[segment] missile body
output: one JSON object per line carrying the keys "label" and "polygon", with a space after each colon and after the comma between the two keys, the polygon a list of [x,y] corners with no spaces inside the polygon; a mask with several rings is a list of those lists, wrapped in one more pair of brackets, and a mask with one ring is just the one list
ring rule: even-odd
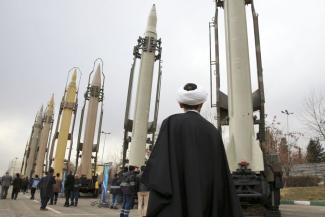
{"label": "missile body", "polygon": [[37,114],[33,127],[32,135],[31,137],[29,149],[29,155],[27,161],[26,171],[25,175],[31,178],[34,172],[34,169],[36,154],[37,149],[40,135],[42,127],[42,121],[43,105]]}
{"label": "missile body", "polygon": [[96,126],[96,122],[98,109],[98,105],[100,100],[101,78],[101,74],[100,65],[98,65],[95,73],[94,77],[90,86],[90,96],[88,106],[86,122],[85,129],[84,138],[84,142],[82,148],[82,155],[81,159],[80,170],[78,171],[81,175],[85,175],[89,180],[91,177],[91,165],[92,153],[94,148],[94,138]]}
{"label": "missile body", "polygon": [[54,98],[53,94],[49,102],[44,115],[44,122],[40,137],[39,144],[39,149],[37,155],[36,161],[35,174],[39,175],[41,177],[43,176],[44,166],[44,162],[46,150],[47,145],[51,127],[53,122],[54,99]]}
{"label": "missile body", "polygon": [[54,167],[55,173],[57,173],[64,174],[62,173],[64,166],[64,161],[67,143],[70,130],[71,122],[73,111],[76,105],[76,89],[77,91],[76,82],[76,70],[74,70],[71,80],[67,88],[64,99],[63,104],[62,118],[61,119],[59,132],[56,149],[54,161]]}
{"label": "missile body", "polygon": [[225,20],[226,43],[227,65],[228,92],[229,120],[229,144],[227,148],[227,156],[231,172],[234,171],[238,168],[238,163],[244,161],[249,163],[249,168],[253,171],[260,171],[264,170],[263,155],[258,142],[255,137],[253,121],[253,114],[252,93],[249,56],[248,41],[247,27],[245,7],[245,1],[237,0],[224,0]]}
{"label": "missile body", "polygon": [[145,152],[147,137],[148,120],[150,108],[150,103],[152,88],[153,74],[155,58],[155,52],[153,44],[155,44],[157,39],[156,26],[157,21],[155,5],[153,5],[148,19],[147,28],[145,34],[145,42],[143,50],[141,56],[141,61],[139,77],[138,81],[135,105],[135,112],[132,133],[132,137],[129,156],[129,165],[140,166],[144,165],[145,157]]}
{"label": "missile body", "polygon": [[27,141],[23,159],[22,164],[21,171],[21,175],[22,175],[24,176],[26,172],[27,155],[28,153],[29,145],[29,141]]}

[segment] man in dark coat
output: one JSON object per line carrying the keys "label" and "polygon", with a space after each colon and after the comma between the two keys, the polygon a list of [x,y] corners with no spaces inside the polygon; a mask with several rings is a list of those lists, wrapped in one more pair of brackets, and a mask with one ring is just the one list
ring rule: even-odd
{"label": "man in dark coat", "polygon": [[72,171],[70,171],[66,178],[64,185],[65,198],[65,202],[64,206],[67,207],[69,207],[69,200],[71,196],[74,186],[74,177],[72,173]]}
{"label": "man in dark coat", "polygon": [[81,182],[79,175],[76,174],[74,178],[74,183],[73,188],[71,192],[71,202],[70,206],[75,206],[76,208],[78,204],[79,192],[82,185]]}
{"label": "man in dark coat", "polygon": [[21,180],[20,175],[21,174],[17,173],[15,178],[14,179],[12,184],[13,186],[11,198],[12,200],[16,200],[19,192],[20,192],[20,191],[22,184],[22,178]]}
{"label": "man in dark coat", "polygon": [[163,121],[158,138],[148,161],[143,177],[143,181],[150,190],[149,203],[146,217],[241,217],[243,216],[238,198],[237,198],[230,173],[222,139],[220,134],[216,128],[199,114],[201,108],[207,97],[207,92],[193,83],[189,83],[179,90],[178,99],[180,107],[184,109],[185,113],[172,115]]}
{"label": "man in dark coat", "polygon": [[123,201],[121,210],[120,215],[120,217],[128,217],[131,209],[132,209],[134,199],[137,193],[137,187],[138,185],[134,166],[129,166],[127,171],[126,169],[124,173],[123,174],[121,184],[120,183],[121,190],[123,194]]}
{"label": "man in dark coat", "polygon": [[113,209],[117,209],[117,205],[116,205],[118,201],[117,200],[117,196],[122,193],[121,192],[120,182],[119,178],[117,174],[115,174],[110,187],[110,192],[112,195],[112,199],[110,208]]}
{"label": "man in dark coat", "polygon": [[3,176],[2,175],[1,184],[2,186],[0,198],[2,199],[6,199],[8,192],[8,190],[10,186],[12,181],[12,177],[9,174],[9,172],[5,172],[7,173]]}
{"label": "man in dark coat", "polygon": [[41,204],[40,210],[47,210],[46,208],[47,204],[51,197],[53,193],[53,186],[55,183],[55,179],[53,175],[54,171],[54,169],[52,168],[50,168],[46,176],[42,177],[39,183],[40,192]]}

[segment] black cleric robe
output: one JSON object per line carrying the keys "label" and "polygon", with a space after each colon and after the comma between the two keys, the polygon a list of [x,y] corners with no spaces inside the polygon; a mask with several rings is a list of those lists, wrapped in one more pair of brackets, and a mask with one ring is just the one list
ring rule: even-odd
{"label": "black cleric robe", "polygon": [[238,197],[235,192],[228,165],[223,143],[220,134],[216,128],[199,114],[193,111],[189,111],[182,114],[176,114],[169,117],[163,121],[158,138],[146,166],[142,180],[150,190],[149,202],[148,206],[147,217],[243,217]]}

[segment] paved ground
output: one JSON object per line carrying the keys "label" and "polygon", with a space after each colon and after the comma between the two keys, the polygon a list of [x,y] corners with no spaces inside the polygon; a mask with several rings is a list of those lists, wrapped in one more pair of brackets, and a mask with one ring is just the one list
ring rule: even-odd
{"label": "paved ground", "polygon": [[[91,206],[91,203],[97,201],[94,199],[80,199],[78,207],[63,207],[63,203],[64,199],[61,197],[57,205],[48,206],[49,210],[47,211],[40,211],[39,206],[38,199],[34,201],[28,199],[29,194],[23,195],[21,192],[17,200],[13,201],[9,199],[4,200],[0,200],[0,217],[66,217],[73,216],[90,217],[98,216],[103,217],[119,217],[119,211],[106,208],[99,208],[95,206]],[[282,205],[281,208],[283,217],[325,217],[325,207],[302,206],[292,205]],[[129,217],[136,217],[136,212],[133,211]]]}

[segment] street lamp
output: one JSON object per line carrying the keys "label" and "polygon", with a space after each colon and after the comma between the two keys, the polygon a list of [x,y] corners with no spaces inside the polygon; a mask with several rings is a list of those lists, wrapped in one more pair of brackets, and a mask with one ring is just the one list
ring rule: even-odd
{"label": "street lamp", "polygon": [[109,132],[101,131],[102,134],[104,134],[104,143],[102,153],[102,163],[104,163],[104,160],[103,159],[105,146],[106,138],[107,135],[112,134]]}
{"label": "street lamp", "polygon": [[287,130],[286,137],[288,148],[288,165],[290,162],[290,153],[291,145],[289,141],[289,115],[293,115],[295,113],[291,112],[290,112],[286,109],[280,112],[284,114],[285,114],[287,119]]}

